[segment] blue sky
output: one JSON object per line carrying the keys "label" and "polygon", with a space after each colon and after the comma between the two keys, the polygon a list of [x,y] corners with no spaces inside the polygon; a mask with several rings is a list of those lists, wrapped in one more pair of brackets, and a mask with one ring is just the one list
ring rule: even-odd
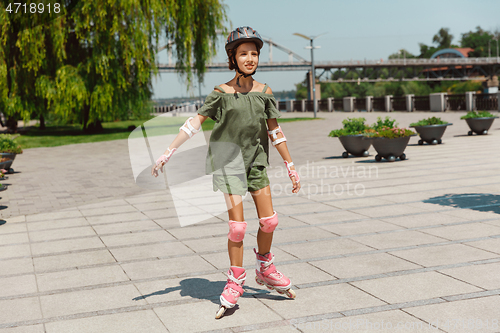
{"label": "blue sky", "polygon": [[[454,37],[453,43],[458,44],[462,33],[474,30],[478,25],[489,31],[500,30],[500,0],[421,0],[417,1],[399,0],[310,0],[306,1],[290,0],[254,0],[250,1],[232,0],[225,0],[228,16],[233,28],[247,24],[257,30],[262,36],[271,38],[278,43],[285,46],[309,60],[311,52],[303,48],[309,43],[305,40],[292,34],[297,32],[307,35],[327,34],[318,38],[314,43],[322,48],[314,50],[315,61],[362,59],[386,59],[391,54],[403,48],[414,54],[419,54],[419,43],[432,44],[432,38],[442,26],[448,28]],[[162,74],[153,80],[154,98],[198,96],[197,81],[192,92],[187,91],[185,85],[176,74]],[[269,84],[273,90],[278,91],[295,89],[294,85],[305,78],[305,71],[258,72],[253,76],[258,81]],[[207,73],[201,91],[204,96],[213,90],[213,86],[230,80],[235,74],[229,71],[222,73]],[[215,62],[226,61],[224,46],[225,37],[221,37]],[[288,61],[288,55],[273,48],[273,61]],[[268,61],[269,48],[266,43],[261,53],[261,61]],[[159,53],[159,63],[167,63],[167,52],[163,51]],[[496,55],[496,45],[492,45],[492,56]]]}

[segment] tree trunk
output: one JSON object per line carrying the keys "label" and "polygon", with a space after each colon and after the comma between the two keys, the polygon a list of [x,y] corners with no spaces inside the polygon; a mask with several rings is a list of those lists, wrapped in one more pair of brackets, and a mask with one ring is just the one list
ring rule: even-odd
{"label": "tree trunk", "polygon": [[40,124],[39,129],[42,130],[44,130],[46,128],[45,124],[45,120],[43,114],[42,115],[41,113],[39,118]]}
{"label": "tree trunk", "polygon": [[100,120],[96,120],[88,125],[87,123],[89,119],[90,106],[89,105],[85,105],[83,111],[83,131],[88,134],[91,133],[98,133],[103,131],[103,129],[102,124]]}
{"label": "tree trunk", "polygon": [[13,116],[9,116],[7,119],[7,132],[10,133],[16,133],[17,131],[17,126],[18,122],[16,118]]}

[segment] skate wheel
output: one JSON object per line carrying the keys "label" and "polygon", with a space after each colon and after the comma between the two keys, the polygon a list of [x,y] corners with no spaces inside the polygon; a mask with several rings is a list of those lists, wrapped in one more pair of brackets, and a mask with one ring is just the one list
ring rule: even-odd
{"label": "skate wheel", "polygon": [[286,291],[286,295],[290,298],[295,299],[296,297],[296,296],[295,292],[291,289],[290,289]]}
{"label": "skate wheel", "polygon": [[279,290],[275,290],[280,294],[285,294],[285,292]]}
{"label": "skate wheel", "polygon": [[256,277],[255,279],[257,284],[262,286],[263,285],[265,284],[259,280],[257,276]]}
{"label": "skate wheel", "polygon": [[220,319],[224,314],[226,310],[227,309],[223,306],[220,306],[219,310],[217,312],[215,317],[216,319]]}
{"label": "skate wheel", "polygon": [[342,155],[343,158],[347,158],[349,154],[347,152],[343,152]]}

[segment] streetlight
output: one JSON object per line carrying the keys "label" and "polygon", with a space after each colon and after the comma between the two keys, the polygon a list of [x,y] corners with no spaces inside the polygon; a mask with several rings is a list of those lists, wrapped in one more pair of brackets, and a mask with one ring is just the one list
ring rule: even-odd
{"label": "streetlight", "polygon": [[327,33],[325,33],[315,36],[310,37],[303,34],[297,33],[292,34],[301,37],[310,41],[310,46],[306,46],[305,48],[307,49],[311,49],[311,70],[312,82],[313,100],[314,118],[316,118],[317,110],[316,98],[315,79],[315,72],[314,61],[313,52],[314,48],[321,48],[318,46],[314,47],[313,44],[313,40]]}

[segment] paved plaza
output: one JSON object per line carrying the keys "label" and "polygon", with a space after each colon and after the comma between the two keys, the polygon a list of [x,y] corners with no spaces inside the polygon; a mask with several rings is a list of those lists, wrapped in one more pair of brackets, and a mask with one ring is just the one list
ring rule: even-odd
{"label": "paved plaza", "polygon": [[[289,149],[301,176],[302,190],[296,195],[282,191],[291,182],[283,171],[282,159],[272,146],[268,173],[271,179],[274,209],[278,212],[280,222],[274,236],[273,251],[278,269],[292,280],[298,298],[292,300],[258,285],[254,279],[256,235],[259,223],[253,201],[247,197],[244,204],[248,226],[245,241],[244,265],[247,270],[245,293],[234,310],[229,310],[221,320],[214,320],[229,263],[227,252],[227,214],[221,214],[199,223],[185,227],[180,226],[173,200],[168,190],[152,190],[136,186],[132,172],[127,140],[27,149],[13,163],[14,173],[4,182],[10,188],[0,193],[0,327],[0,333],[145,332],[352,332],[500,332],[500,120],[496,120],[487,136],[467,136],[468,128],[460,112],[438,113],[439,117],[454,124],[446,130],[442,145],[417,145],[418,137],[412,137],[406,151],[407,161],[374,162],[375,150],[370,147],[370,156],[342,158],[343,149],[338,139],[327,136],[330,131],[341,127],[343,118],[364,116],[370,125],[379,116],[392,116],[403,128],[415,121],[435,115],[429,112],[357,113],[318,113],[321,120],[282,123]],[[283,117],[312,117],[312,113],[284,113]]]}

